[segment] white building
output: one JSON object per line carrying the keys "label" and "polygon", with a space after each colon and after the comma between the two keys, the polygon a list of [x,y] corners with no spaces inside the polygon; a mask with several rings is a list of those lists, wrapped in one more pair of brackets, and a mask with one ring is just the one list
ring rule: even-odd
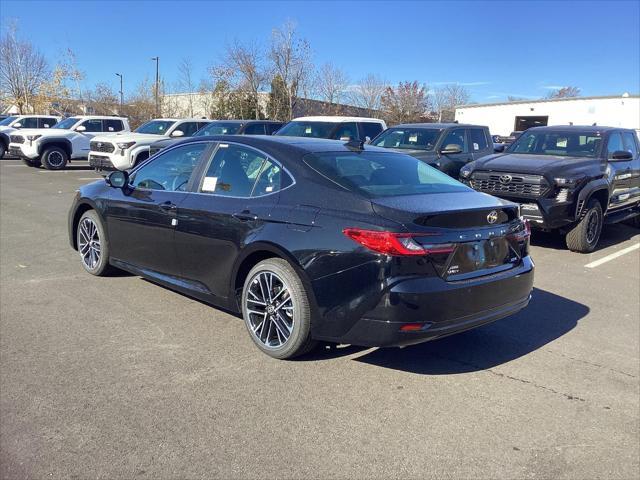
{"label": "white building", "polygon": [[640,96],[626,94],[619,96],[591,97],[580,97],[487,104],[467,105],[456,108],[455,119],[460,123],[484,125],[488,126],[492,135],[508,135],[513,131],[521,131],[535,126],[556,125],[595,125],[630,128],[640,131]]}

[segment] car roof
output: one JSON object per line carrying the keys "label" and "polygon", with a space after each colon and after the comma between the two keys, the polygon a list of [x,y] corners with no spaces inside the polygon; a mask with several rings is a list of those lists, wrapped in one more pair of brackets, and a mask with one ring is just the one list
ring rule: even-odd
{"label": "car roof", "polygon": [[486,126],[480,125],[470,124],[466,124],[450,122],[451,123],[407,123],[395,125],[388,128],[431,128],[442,129],[456,127],[466,127],[487,128]]}
{"label": "car roof", "polygon": [[306,117],[301,117],[295,118],[290,121],[313,121],[332,122],[336,123],[345,122],[366,122],[383,123],[383,120],[367,117],[359,117],[337,116],[310,116]]}
{"label": "car roof", "polygon": [[58,115],[52,114],[51,115],[43,114],[25,114],[21,115],[11,115],[17,118],[23,118],[27,117],[32,118],[62,118]]}
{"label": "car roof", "polygon": [[555,125],[553,126],[548,126],[532,127],[525,131],[552,131],[557,130],[566,131],[577,130],[575,131],[598,132],[606,132],[616,130],[623,130],[634,131],[631,129],[620,127],[614,127],[591,125],[587,125],[583,126],[579,125]]}
{"label": "car roof", "polygon": [[128,120],[127,117],[121,117],[105,115],[101,116],[87,115],[71,115],[71,116],[63,118],[63,120],[65,120],[69,118],[75,118],[84,120],[99,119],[107,119],[124,120]]}

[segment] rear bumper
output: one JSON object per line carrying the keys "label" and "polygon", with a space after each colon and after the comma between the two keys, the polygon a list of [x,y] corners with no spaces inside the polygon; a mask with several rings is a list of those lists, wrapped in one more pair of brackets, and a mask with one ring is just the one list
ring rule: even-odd
{"label": "rear bumper", "polygon": [[[424,342],[464,331],[495,321],[513,314],[527,306],[533,286],[534,268],[532,260],[527,255],[520,265],[504,272],[459,282],[447,282],[438,277],[411,278],[397,281],[380,299],[375,307],[363,314],[348,331],[336,337],[324,336],[319,338],[342,343],[374,347],[401,346]],[[409,331],[400,330],[408,324],[420,329]]]}

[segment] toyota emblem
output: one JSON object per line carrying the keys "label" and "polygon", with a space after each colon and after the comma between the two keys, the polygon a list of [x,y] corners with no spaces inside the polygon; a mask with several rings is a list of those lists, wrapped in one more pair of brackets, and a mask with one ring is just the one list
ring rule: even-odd
{"label": "toyota emblem", "polygon": [[511,183],[512,179],[512,176],[510,175],[501,175],[499,178],[500,183],[505,185]]}
{"label": "toyota emblem", "polygon": [[494,224],[498,219],[498,212],[494,210],[487,215],[487,220],[489,224]]}

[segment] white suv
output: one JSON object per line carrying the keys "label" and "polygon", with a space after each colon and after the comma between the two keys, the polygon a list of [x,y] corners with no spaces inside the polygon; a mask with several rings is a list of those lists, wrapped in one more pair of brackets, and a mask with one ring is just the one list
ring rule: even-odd
{"label": "white suv", "polygon": [[323,116],[315,116],[313,117],[301,117],[293,119],[276,132],[275,135],[282,136],[288,136],[322,138],[346,141],[354,140],[363,141],[371,140],[384,130],[386,129],[386,124],[383,120],[371,118],[363,117]]}
{"label": "white suv", "polygon": [[127,118],[106,116],[75,116],[63,120],[50,128],[25,129],[10,135],[9,153],[21,157],[28,166],[36,166],[40,164],[50,170],[62,170],[71,159],[87,159],[91,139],[98,134],[113,133],[130,130]]}
{"label": "white suv", "polygon": [[0,121],[0,158],[3,158],[8,148],[10,141],[10,135],[18,129],[47,128],[53,127],[56,123],[60,121],[61,117],[50,115],[13,115],[15,116],[10,116]]}
{"label": "white suv", "polygon": [[162,139],[170,138],[189,137],[211,121],[206,119],[154,119],[138,127],[135,131],[109,136],[99,136],[94,138],[90,145],[89,163],[97,170],[126,170],[149,158],[150,145]]}

